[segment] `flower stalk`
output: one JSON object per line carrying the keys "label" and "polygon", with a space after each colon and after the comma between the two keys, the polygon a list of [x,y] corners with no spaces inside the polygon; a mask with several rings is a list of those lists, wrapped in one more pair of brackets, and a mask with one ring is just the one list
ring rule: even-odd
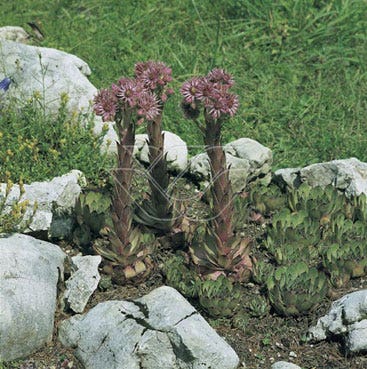
{"label": "flower stalk", "polygon": [[135,133],[136,125],[153,120],[159,115],[159,102],[157,96],[144,86],[141,80],[134,78],[122,78],[108,89],[101,89],[94,100],[94,110],[96,114],[102,117],[103,121],[115,121],[115,128],[119,139],[117,143],[117,168],[114,172],[114,193],[112,205],[112,217],[114,229],[108,233],[109,243],[98,242],[93,245],[95,251],[103,256],[119,272],[123,280],[128,280],[138,276],[143,277],[151,270],[151,262],[147,256],[149,251],[142,242],[143,235],[136,229],[132,228],[133,211],[132,206],[131,189],[133,170],[133,150],[135,142]]}
{"label": "flower stalk", "polygon": [[[212,195],[212,220],[206,230],[203,240],[194,239],[190,249],[192,260],[199,268],[200,272],[204,278],[217,279],[221,274],[238,281],[242,281],[248,279],[251,273],[252,263],[249,256],[250,242],[249,238],[242,238],[235,236],[233,228],[233,195],[224,151],[221,142],[221,129],[225,120],[234,115],[238,108],[238,97],[228,91],[234,84],[232,76],[221,69],[213,69],[206,77],[195,77],[185,82],[180,91],[183,96],[182,106],[185,116],[194,121],[202,133],[206,152],[208,156],[211,170],[212,181],[210,190]],[[199,117],[202,112],[204,119],[204,124],[200,124]]]}
{"label": "flower stalk", "polygon": [[172,80],[171,69],[161,62],[147,61],[149,62],[136,64],[135,69],[136,78],[148,89],[154,93],[157,97],[159,102],[160,111],[154,119],[147,121],[147,127],[149,154],[149,178],[150,194],[149,199],[145,200],[140,208],[136,209],[135,220],[140,223],[164,233],[170,231],[172,227],[173,211],[173,207],[170,194],[168,190],[170,178],[167,168],[167,163],[166,156],[164,152],[164,135],[162,131],[162,122],[164,105],[169,95],[174,92],[166,86]]}

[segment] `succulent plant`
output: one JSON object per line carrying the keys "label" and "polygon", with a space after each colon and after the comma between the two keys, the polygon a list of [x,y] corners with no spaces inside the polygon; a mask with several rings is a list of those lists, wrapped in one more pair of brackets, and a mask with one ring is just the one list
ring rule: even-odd
{"label": "succulent plant", "polygon": [[244,193],[234,196],[233,201],[234,216],[233,221],[233,229],[237,231],[241,231],[245,228],[249,221],[250,217],[250,202],[249,198],[248,193]]}
{"label": "succulent plant", "polygon": [[267,229],[267,243],[270,245],[275,245],[275,246],[279,243],[296,242],[304,238],[306,234],[314,234],[315,228],[319,228],[314,222],[310,221],[306,212],[302,210],[295,212],[291,212],[288,208],[284,208],[273,216],[271,225]]}
{"label": "succulent plant", "polygon": [[231,321],[233,326],[236,328],[240,329],[244,332],[248,331],[247,330],[248,323],[250,318],[248,314],[244,310],[240,310],[232,317]]}
{"label": "succulent plant", "polygon": [[224,276],[221,276],[215,280],[206,280],[201,283],[198,293],[199,302],[202,308],[209,314],[214,317],[231,317],[239,310],[243,303],[243,297],[245,293],[240,284],[234,283]]}
{"label": "succulent plant", "polygon": [[[248,278],[252,268],[252,262],[249,256],[249,241],[235,236],[233,228],[233,218],[234,212],[233,193],[226,161],[226,157],[221,142],[221,130],[224,122],[235,114],[238,108],[238,97],[229,92],[234,83],[232,76],[221,69],[214,69],[205,76],[191,78],[183,84],[180,90],[183,96],[182,106],[186,117],[194,121],[203,135],[203,139],[210,164],[212,182],[210,187],[211,193],[211,201],[212,219],[203,238],[195,237],[190,247],[190,252],[193,262],[199,269],[199,273],[205,278],[215,279],[222,274],[237,280],[244,280]],[[203,124],[198,120],[202,112]]]}
{"label": "succulent plant", "polygon": [[152,251],[152,246],[154,242],[154,236],[150,234],[142,234],[137,227],[132,230],[129,236],[130,243],[125,246],[113,231],[105,227],[103,234],[107,235],[105,239],[101,238],[94,241],[93,248],[97,254],[101,255],[107,262],[107,265],[112,268],[111,272],[118,275],[119,278],[114,277],[114,281],[122,284],[128,281],[134,282],[138,279],[140,280],[145,278],[151,271],[153,267],[153,263],[149,256]]}
{"label": "succulent plant", "polygon": [[91,190],[80,195],[76,203],[75,210],[77,223],[78,225],[73,234],[73,239],[76,244],[81,246],[85,246],[98,236],[100,231],[106,226],[112,227],[111,208],[112,199],[109,194],[98,191],[93,191]]}
{"label": "succulent plant", "polygon": [[147,142],[149,149],[149,161],[150,165],[148,169],[149,176],[150,194],[149,199],[145,199],[141,205],[136,208],[134,218],[136,222],[165,233],[172,230],[173,225],[174,209],[174,205],[169,187],[170,177],[167,168],[166,154],[164,154],[164,134],[162,131],[162,113],[164,106],[169,94],[174,92],[167,88],[167,84],[172,80],[171,69],[161,62],[147,61],[149,62],[136,64],[135,69],[135,75],[137,80],[142,81],[143,85],[156,95],[159,103],[159,114],[153,119],[148,119],[147,124],[147,128],[148,138]]}
{"label": "succulent plant", "polygon": [[[135,143],[135,134],[136,126],[144,122],[153,122],[157,119],[161,119],[161,104],[163,96],[158,96],[154,91],[156,87],[164,85],[167,71],[162,69],[158,74],[151,63],[138,63],[135,67],[135,78],[122,78],[108,89],[101,89],[94,99],[93,109],[96,114],[102,117],[103,121],[115,121],[114,127],[118,136],[117,147],[117,168],[113,171],[114,183],[114,189],[112,205],[112,214],[113,232],[107,232],[110,239],[110,243],[95,244],[94,249],[113,264],[121,263],[120,268],[116,267],[112,270],[120,273],[123,279],[132,279],[139,275],[140,277],[146,275],[150,269],[150,260],[147,256],[149,249],[144,249],[144,243],[140,241],[140,231],[132,229],[132,209],[133,205],[130,193],[132,182],[132,175],[133,151]],[[153,75],[154,80],[150,79]]]}
{"label": "succulent plant", "polygon": [[317,247],[307,239],[303,239],[296,242],[281,243],[279,244],[271,250],[273,258],[278,265],[288,265],[298,261],[307,261],[308,265],[312,265],[316,266],[318,263],[319,256]]}
{"label": "succulent plant", "polygon": [[249,191],[249,197],[251,205],[254,209],[262,214],[267,216],[276,211],[280,210],[286,206],[286,201],[287,199],[285,195],[278,186],[274,184],[270,184],[269,186],[254,186],[253,184]]}
{"label": "succulent plant", "polygon": [[175,255],[166,261],[164,265],[163,270],[165,274],[167,284],[171,286],[179,291],[184,295],[189,298],[196,298],[202,282],[198,275],[193,269],[189,267],[188,262],[188,258],[183,255]]}
{"label": "succulent plant", "polygon": [[330,223],[330,225],[324,233],[324,239],[331,240],[339,243],[345,240],[354,239],[363,239],[367,237],[367,230],[366,223],[360,220],[354,221],[345,217],[344,215],[340,214]]}
{"label": "succulent plant", "polygon": [[254,264],[252,277],[254,282],[260,285],[265,285],[267,280],[270,275],[272,275],[274,270],[275,266],[269,262],[266,262],[262,260],[257,260]]}
{"label": "succulent plant", "polygon": [[320,253],[322,257],[322,264],[329,276],[331,283],[334,287],[339,288],[346,284],[350,278],[359,277],[363,276],[367,274],[367,244],[366,240],[350,240],[342,243],[336,243],[328,244],[324,243],[320,245]]}
{"label": "succulent plant", "polygon": [[214,280],[203,280],[199,274],[189,265],[189,258],[184,254],[180,255],[175,255],[166,261],[163,269],[166,277],[167,284],[175,288],[188,298],[193,298],[198,299],[200,305],[207,313],[213,317],[229,317],[235,314],[242,305],[242,300],[245,292],[239,283],[230,280],[225,275],[221,275]]}
{"label": "succulent plant", "polygon": [[260,318],[265,316],[268,314],[270,310],[270,306],[268,301],[264,296],[260,295],[255,295],[250,298],[246,305],[248,311],[250,316],[256,317],[260,317]]}
{"label": "succulent plant", "polygon": [[367,195],[363,193],[357,196],[352,196],[350,197],[346,208],[344,212],[345,216],[350,219],[354,221],[361,221],[365,223],[367,220]]}
{"label": "succulent plant", "polygon": [[200,275],[205,279],[215,279],[222,275],[227,277],[235,281],[248,281],[252,273],[252,259],[250,255],[251,238],[242,238],[235,235],[224,244],[215,232],[211,227],[207,227],[202,237],[195,237],[189,247],[190,254],[193,262],[197,267]]}
{"label": "succulent plant", "polygon": [[305,314],[313,309],[316,305],[320,303],[327,293],[328,287],[326,275],[313,267],[309,268],[305,262],[300,262],[287,266],[282,266],[276,269],[272,275],[267,279],[267,291],[269,299],[273,307],[279,314],[287,316],[291,315],[294,316]]}

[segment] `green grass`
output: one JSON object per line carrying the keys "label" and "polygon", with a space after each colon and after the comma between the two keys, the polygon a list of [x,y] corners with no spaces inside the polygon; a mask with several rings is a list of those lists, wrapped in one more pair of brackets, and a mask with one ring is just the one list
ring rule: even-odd
{"label": "green grass", "polygon": [[[274,169],[354,156],[367,162],[366,135],[367,98],[367,0],[185,0],[181,1],[153,0],[122,1],[116,0],[82,0],[78,1],[64,0],[49,2],[42,0],[14,0],[0,5],[0,24],[24,26],[28,30],[27,22],[38,22],[45,35],[40,45],[60,49],[74,54],[87,61],[93,72],[90,80],[99,88],[109,85],[123,75],[132,75],[134,62],[151,59],[160,60],[172,66],[176,92],[184,80],[196,74],[205,74],[215,66],[224,67],[236,77],[236,92],[240,95],[241,107],[237,116],[226,124],[223,135],[224,143],[242,137],[250,137],[271,148],[274,154]],[[183,118],[179,111],[180,97],[178,92],[166,105],[164,120],[165,128],[178,134],[190,145],[201,145],[202,140],[195,126]]]}

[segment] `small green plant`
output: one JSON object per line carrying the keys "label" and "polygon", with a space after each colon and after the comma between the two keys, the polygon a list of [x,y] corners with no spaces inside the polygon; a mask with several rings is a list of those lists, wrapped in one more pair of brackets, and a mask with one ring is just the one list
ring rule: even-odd
{"label": "small green plant", "polygon": [[24,193],[24,187],[22,182],[19,183],[19,196],[10,198],[11,193],[14,185],[13,185],[12,181],[8,179],[6,183],[0,186],[0,234],[16,232],[22,231],[28,228],[32,221],[35,213],[37,209],[37,203],[35,202],[32,210],[28,211],[30,205],[28,200],[21,200],[21,198]]}
{"label": "small green plant", "polygon": [[268,301],[264,296],[260,295],[255,295],[250,298],[248,302],[246,307],[250,316],[257,317],[261,318],[262,317],[266,316],[270,311],[270,306]]}
{"label": "small green plant", "polygon": [[252,277],[255,283],[259,284],[260,285],[265,285],[266,281],[270,274],[272,276],[275,266],[269,262],[266,262],[262,260],[257,260],[254,264],[253,273]]}
{"label": "small green plant", "polygon": [[339,288],[343,286],[352,278],[361,277],[367,274],[367,239],[346,239],[341,243],[320,244],[320,252],[322,259],[322,264],[329,276],[330,282],[333,287]]}
{"label": "small green plant", "polygon": [[176,255],[168,259],[164,264],[164,271],[168,284],[179,291],[184,295],[189,298],[197,298],[199,293],[201,281],[197,273],[190,266],[184,255]]}
{"label": "small green plant", "polygon": [[203,280],[195,269],[195,266],[191,265],[186,255],[176,255],[166,261],[164,267],[167,283],[178,290],[184,295],[189,298],[197,300],[202,308],[212,317],[230,317],[237,313],[242,305],[242,300],[245,292],[240,284],[232,281],[224,275],[219,276],[216,280]]}
{"label": "small green plant", "polygon": [[269,216],[276,211],[278,211],[286,206],[286,196],[279,187],[273,184],[268,185],[270,186],[258,186],[252,185],[249,190],[249,200],[253,209],[265,216]]}
{"label": "small green plant", "polygon": [[215,280],[206,280],[201,282],[198,294],[199,303],[204,310],[210,315],[214,317],[231,317],[238,312],[242,305],[245,292],[241,285],[237,283],[234,283],[225,276],[221,275]]}
{"label": "small green plant", "polygon": [[79,246],[86,246],[91,243],[91,241],[100,235],[100,234],[106,226],[112,228],[112,221],[110,212],[111,206],[111,196],[109,193],[95,190],[91,190],[81,194],[78,199],[75,208],[77,226],[73,233],[73,242]]}
{"label": "small green plant", "polygon": [[278,268],[268,277],[266,285],[269,299],[275,310],[280,314],[286,316],[290,315],[294,316],[306,314],[318,305],[325,297],[328,290],[328,284],[325,274],[312,267],[310,269],[305,262],[300,262],[287,266],[282,266]]}

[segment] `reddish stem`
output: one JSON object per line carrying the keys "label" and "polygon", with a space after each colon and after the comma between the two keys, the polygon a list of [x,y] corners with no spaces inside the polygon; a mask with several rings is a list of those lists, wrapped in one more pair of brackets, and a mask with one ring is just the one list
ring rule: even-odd
{"label": "reddish stem", "polygon": [[130,243],[130,236],[132,220],[132,201],[130,192],[132,179],[133,150],[135,142],[135,124],[132,122],[130,114],[124,114],[124,117],[118,122],[116,122],[120,142],[117,142],[117,155],[118,167],[114,172],[114,190],[113,213],[113,221],[116,234],[124,246],[128,246]]}
{"label": "reddish stem", "polygon": [[233,227],[232,223],[233,211],[233,197],[231,185],[229,177],[229,171],[226,164],[226,157],[221,144],[221,122],[217,120],[213,120],[210,116],[206,115],[206,124],[204,140],[206,146],[205,148],[208,155],[211,169],[212,181],[211,189],[213,200],[213,223],[215,231],[221,242],[222,250],[223,254],[227,254],[229,250],[226,249],[227,242],[233,235]]}

